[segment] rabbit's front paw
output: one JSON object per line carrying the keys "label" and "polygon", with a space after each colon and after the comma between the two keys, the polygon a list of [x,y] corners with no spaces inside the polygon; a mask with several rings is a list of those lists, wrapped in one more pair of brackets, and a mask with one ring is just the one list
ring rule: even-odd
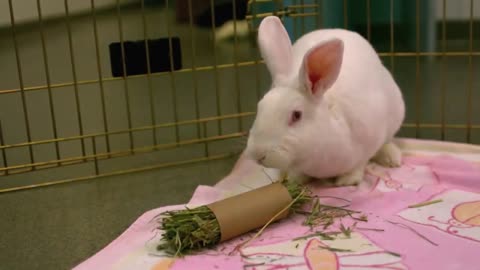
{"label": "rabbit's front paw", "polygon": [[338,177],[337,178],[334,184],[337,186],[347,186],[356,185],[360,183],[363,179],[364,178],[365,166],[360,166],[350,172],[345,174]]}
{"label": "rabbit's front paw", "polygon": [[287,176],[288,181],[293,182],[291,183],[305,184],[311,180],[311,178],[303,174],[299,173],[289,172]]}
{"label": "rabbit's front paw", "polygon": [[390,142],[383,145],[382,147],[376,154],[373,158],[372,161],[382,166],[392,168],[396,167],[400,167],[402,163],[402,153],[400,149],[395,144]]}

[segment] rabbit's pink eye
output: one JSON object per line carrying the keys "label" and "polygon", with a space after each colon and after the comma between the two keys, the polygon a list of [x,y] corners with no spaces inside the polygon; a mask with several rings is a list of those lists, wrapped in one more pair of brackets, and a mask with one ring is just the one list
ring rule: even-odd
{"label": "rabbit's pink eye", "polygon": [[291,123],[292,123],[296,122],[300,120],[302,116],[302,112],[300,111],[296,111],[298,110],[294,111],[293,110],[291,117]]}

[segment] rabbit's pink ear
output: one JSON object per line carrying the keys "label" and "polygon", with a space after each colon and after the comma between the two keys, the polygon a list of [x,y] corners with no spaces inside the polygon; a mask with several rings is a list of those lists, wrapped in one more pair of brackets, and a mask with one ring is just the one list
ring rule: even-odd
{"label": "rabbit's pink ear", "polygon": [[342,41],[338,39],[333,39],[326,42],[324,42],[314,47],[308,51],[304,57],[303,64],[300,76],[304,81],[309,92],[315,96],[320,96],[333,85],[339,74],[343,58],[344,45]]}
{"label": "rabbit's pink ear", "polygon": [[258,42],[261,54],[271,74],[273,82],[277,81],[279,78],[288,76],[291,70],[292,62],[291,42],[287,32],[286,31],[279,18],[275,16],[269,16],[264,18],[260,24],[258,32]]}

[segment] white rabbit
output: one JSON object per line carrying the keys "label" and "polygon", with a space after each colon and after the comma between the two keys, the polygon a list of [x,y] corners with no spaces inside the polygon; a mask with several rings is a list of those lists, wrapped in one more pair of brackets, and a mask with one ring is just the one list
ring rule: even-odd
{"label": "white rabbit", "polygon": [[401,150],[391,142],[404,120],[405,106],[401,92],[390,73],[384,66],[373,47],[359,34],[347,30],[337,29],[316,30],[301,37],[293,46],[283,25],[277,17],[271,16],[264,19],[259,26],[258,42],[262,56],[272,77],[272,87],[258,103],[257,115],[249,134],[247,146],[242,156],[256,161],[265,167],[277,169],[298,180],[336,178],[336,185],[349,185],[356,184],[363,179],[365,167],[370,160],[385,166],[395,167],[401,165]]}

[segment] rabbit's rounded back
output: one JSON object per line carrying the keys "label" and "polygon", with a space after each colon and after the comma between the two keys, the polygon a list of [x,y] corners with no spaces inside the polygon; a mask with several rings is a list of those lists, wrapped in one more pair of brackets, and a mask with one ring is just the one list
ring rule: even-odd
{"label": "rabbit's rounded back", "polygon": [[347,172],[359,164],[367,162],[380,148],[383,144],[391,140],[400,127],[405,113],[403,98],[399,88],[371,45],[358,34],[347,30],[337,29],[316,30],[303,36],[292,46],[285,30],[277,17],[268,17],[262,21],[259,30],[259,47],[272,78],[272,86],[259,103],[256,117],[250,133],[246,151],[255,159],[267,167],[292,170],[315,177],[329,177]]}
{"label": "rabbit's rounded back", "polygon": [[[304,54],[320,43],[335,39],[341,39],[344,45],[342,67],[339,73],[336,81],[332,88],[325,93],[326,96],[334,98],[339,104],[352,122],[356,119],[364,118],[364,121],[370,120],[383,121],[388,116],[386,123],[385,136],[387,140],[395,135],[404,119],[405,109],[403,98],[400,90],[398,86],[390,73],[383,64],[377,53],[369,42],[358,33],[342,29],[327,29],[314,31],[305,35],[299,39],[295,43],[292,48],[293,70],[300,70]],[[385,112],[387,115],[378,115],[378,112]],[[383,132],[382,128],[376,131]]]}

